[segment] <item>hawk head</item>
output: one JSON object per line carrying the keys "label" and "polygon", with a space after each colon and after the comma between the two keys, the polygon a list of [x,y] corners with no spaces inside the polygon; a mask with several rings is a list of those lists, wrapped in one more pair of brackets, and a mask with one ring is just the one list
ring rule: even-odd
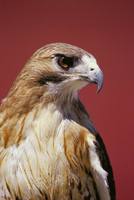
{"label": "hawk head", "polygon": [[37,68],[38,66],[35,65],[37,71],[38,70],[40,70],[41,75],[38,79],[38,83],[42,86],[47,85],[48,89],[52,90],[56,92],[63,93],[66,91],[67,93],[79,90],[80,89],[84,86],[91,83],[94,83],[98,85],[98,91],[102,88],[103,80],[103,74],[98,65],[97,64],[96,59],[90,54],[82,49],[78,48],[78,47],[67,44],[61,43],[54,43],[45,46],[34,53],[31,59],[31,62],[42,62],[41,67]]}
{"label": "hawk head", "polygon": [[23,110],[32,108],[36,103],[45,99],[51,99],[51,97],[56,98],[71,96],[77,93],[77,91],[88,84],[94,83],[98,85],[98,92],[102,88],[103,82],[103,74],[98,65],[95,58],[90,54],[84,50],[75,46],[69,44],[61,43],[53,43],[48,45],[47,45],[36,51],[28,61],[17,78],[12,88],[9,93],[6,103],[7,104],[11,105],[13,102],[15,106],[19,108],[19,109],[23,107],[22,111]]}
{"label": "hawk head", "polygon": [[98,90],[99,92],[102,87],[103,83],[103,74],[98,65],[97,64],[96,60],[93,55],[90,54],[82,49],[78,48],[78,47],[63,43],[52,43],[54,44],[49,44],[35,52],[32,57],[32,61],[35,60],[41,60],[42,62],[42,70],[41,68],[42,73],[41,78],[40,76],[38,82],[41,86],[46,85],[48,85],[49,89],[58,92],[62,92],[62,93],[66,90],[68,90],[68,92],[73,91],[71,92],[76,91],[80,89],[84,86],[91,83],[94,83],[98,85]]}

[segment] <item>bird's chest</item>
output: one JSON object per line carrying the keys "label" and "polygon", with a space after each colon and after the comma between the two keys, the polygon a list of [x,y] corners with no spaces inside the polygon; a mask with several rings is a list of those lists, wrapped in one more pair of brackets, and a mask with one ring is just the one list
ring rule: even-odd
{"label": "bird's chest", "polygon": [[94,187],[90,173],[88,170],[90,165],[88,156],[88,150],[84,149],[83,153],[82,151],[85,147],[85,143],[84,139],[83,128],[78,124],[74,121],[69,119],[64,119],[62,115],[57,111],[49,113],[42,113],[37,117],[33,124],[33,132],[30,141],[29,147],[31,146],[32,153],[27,153],[28,158],[31,167],[32,175],[39,189],[39,194],[41,190],[41,196],[43,200],[45,193],[46,199],[55,200],[84,200],[88,198],[94,197]]}
{"label": "bird's chest", "polygon": [[83,152],[79,152],[84,146],[83,138],[81,138],[81,126],[72,120],[64,119],[62,114],[58,111],[54,109],[50,108],[49,110],[43,110],[38,113],[30,113],[26,120],[23,128],[25,139],[21,142],[19,146],[12,146],[9,151],[3,163],[2,163],[0,172],[2,177],[0,187],[0,200],[6,200],[3,198],[8,198],[14,200],[18,199],[25,200],[39,200],[45,199],[48,200],[83,200],[91,196],[93,188],[92,178],[89,175],[88,169],[90,164],[91,163],[87,162],[83,165],[82,159],[86,160],[86,158],[82,158]]}

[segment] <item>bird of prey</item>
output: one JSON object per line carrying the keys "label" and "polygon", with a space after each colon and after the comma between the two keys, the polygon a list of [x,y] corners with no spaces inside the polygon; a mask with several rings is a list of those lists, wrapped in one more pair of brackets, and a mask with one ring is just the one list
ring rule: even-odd
{"label": "bird of prey", "polygon": [[15,81],[6,98],[2,102],[0,106],[0,200],[115,200],[115,191],[114,180],[111,165],[103,142],[100,136],[94,127],[92,122],[78,96],[78,91],[85,86],[94,83],[98,85],[98,92],[101,88],[103,83],[103,74],[96,61],[95,57],[82,49],[72,45],[63,43],[53,43],[45,46],[36,51],[27,62]]}

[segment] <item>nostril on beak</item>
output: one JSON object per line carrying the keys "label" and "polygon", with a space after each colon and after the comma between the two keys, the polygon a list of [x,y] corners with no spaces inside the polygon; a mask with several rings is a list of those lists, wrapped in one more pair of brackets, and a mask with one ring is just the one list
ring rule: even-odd
{"label": "nostril on beak", "polygon": [[90,71],[93,71],[94,69],[95,68],[91,68]]}

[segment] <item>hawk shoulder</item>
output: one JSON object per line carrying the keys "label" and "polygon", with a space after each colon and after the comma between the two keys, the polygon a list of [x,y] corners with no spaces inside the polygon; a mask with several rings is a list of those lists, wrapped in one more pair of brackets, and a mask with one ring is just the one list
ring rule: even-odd
{"label": "hawk shoulder", "polygon": [[81,173],[81,170],[84,170],[87,178],[87,183],[90,176],[90,186],[89,191],[90,189],[93,191],[90,191],[90,195],[92,195],[94,199],[113,200],[115,199],[114,188],[114,183],[112,187],[113,180],[112,169],[106,152],[104,144],[101,138],[98,134],[93,134],[87,129],[81,126],[77,126],[76,124],[73,126],[69,126],[64,135],[64,143],[65,153],[69,163],[70,163],[71,168],[75,171],[76,169],[78,174]]}

